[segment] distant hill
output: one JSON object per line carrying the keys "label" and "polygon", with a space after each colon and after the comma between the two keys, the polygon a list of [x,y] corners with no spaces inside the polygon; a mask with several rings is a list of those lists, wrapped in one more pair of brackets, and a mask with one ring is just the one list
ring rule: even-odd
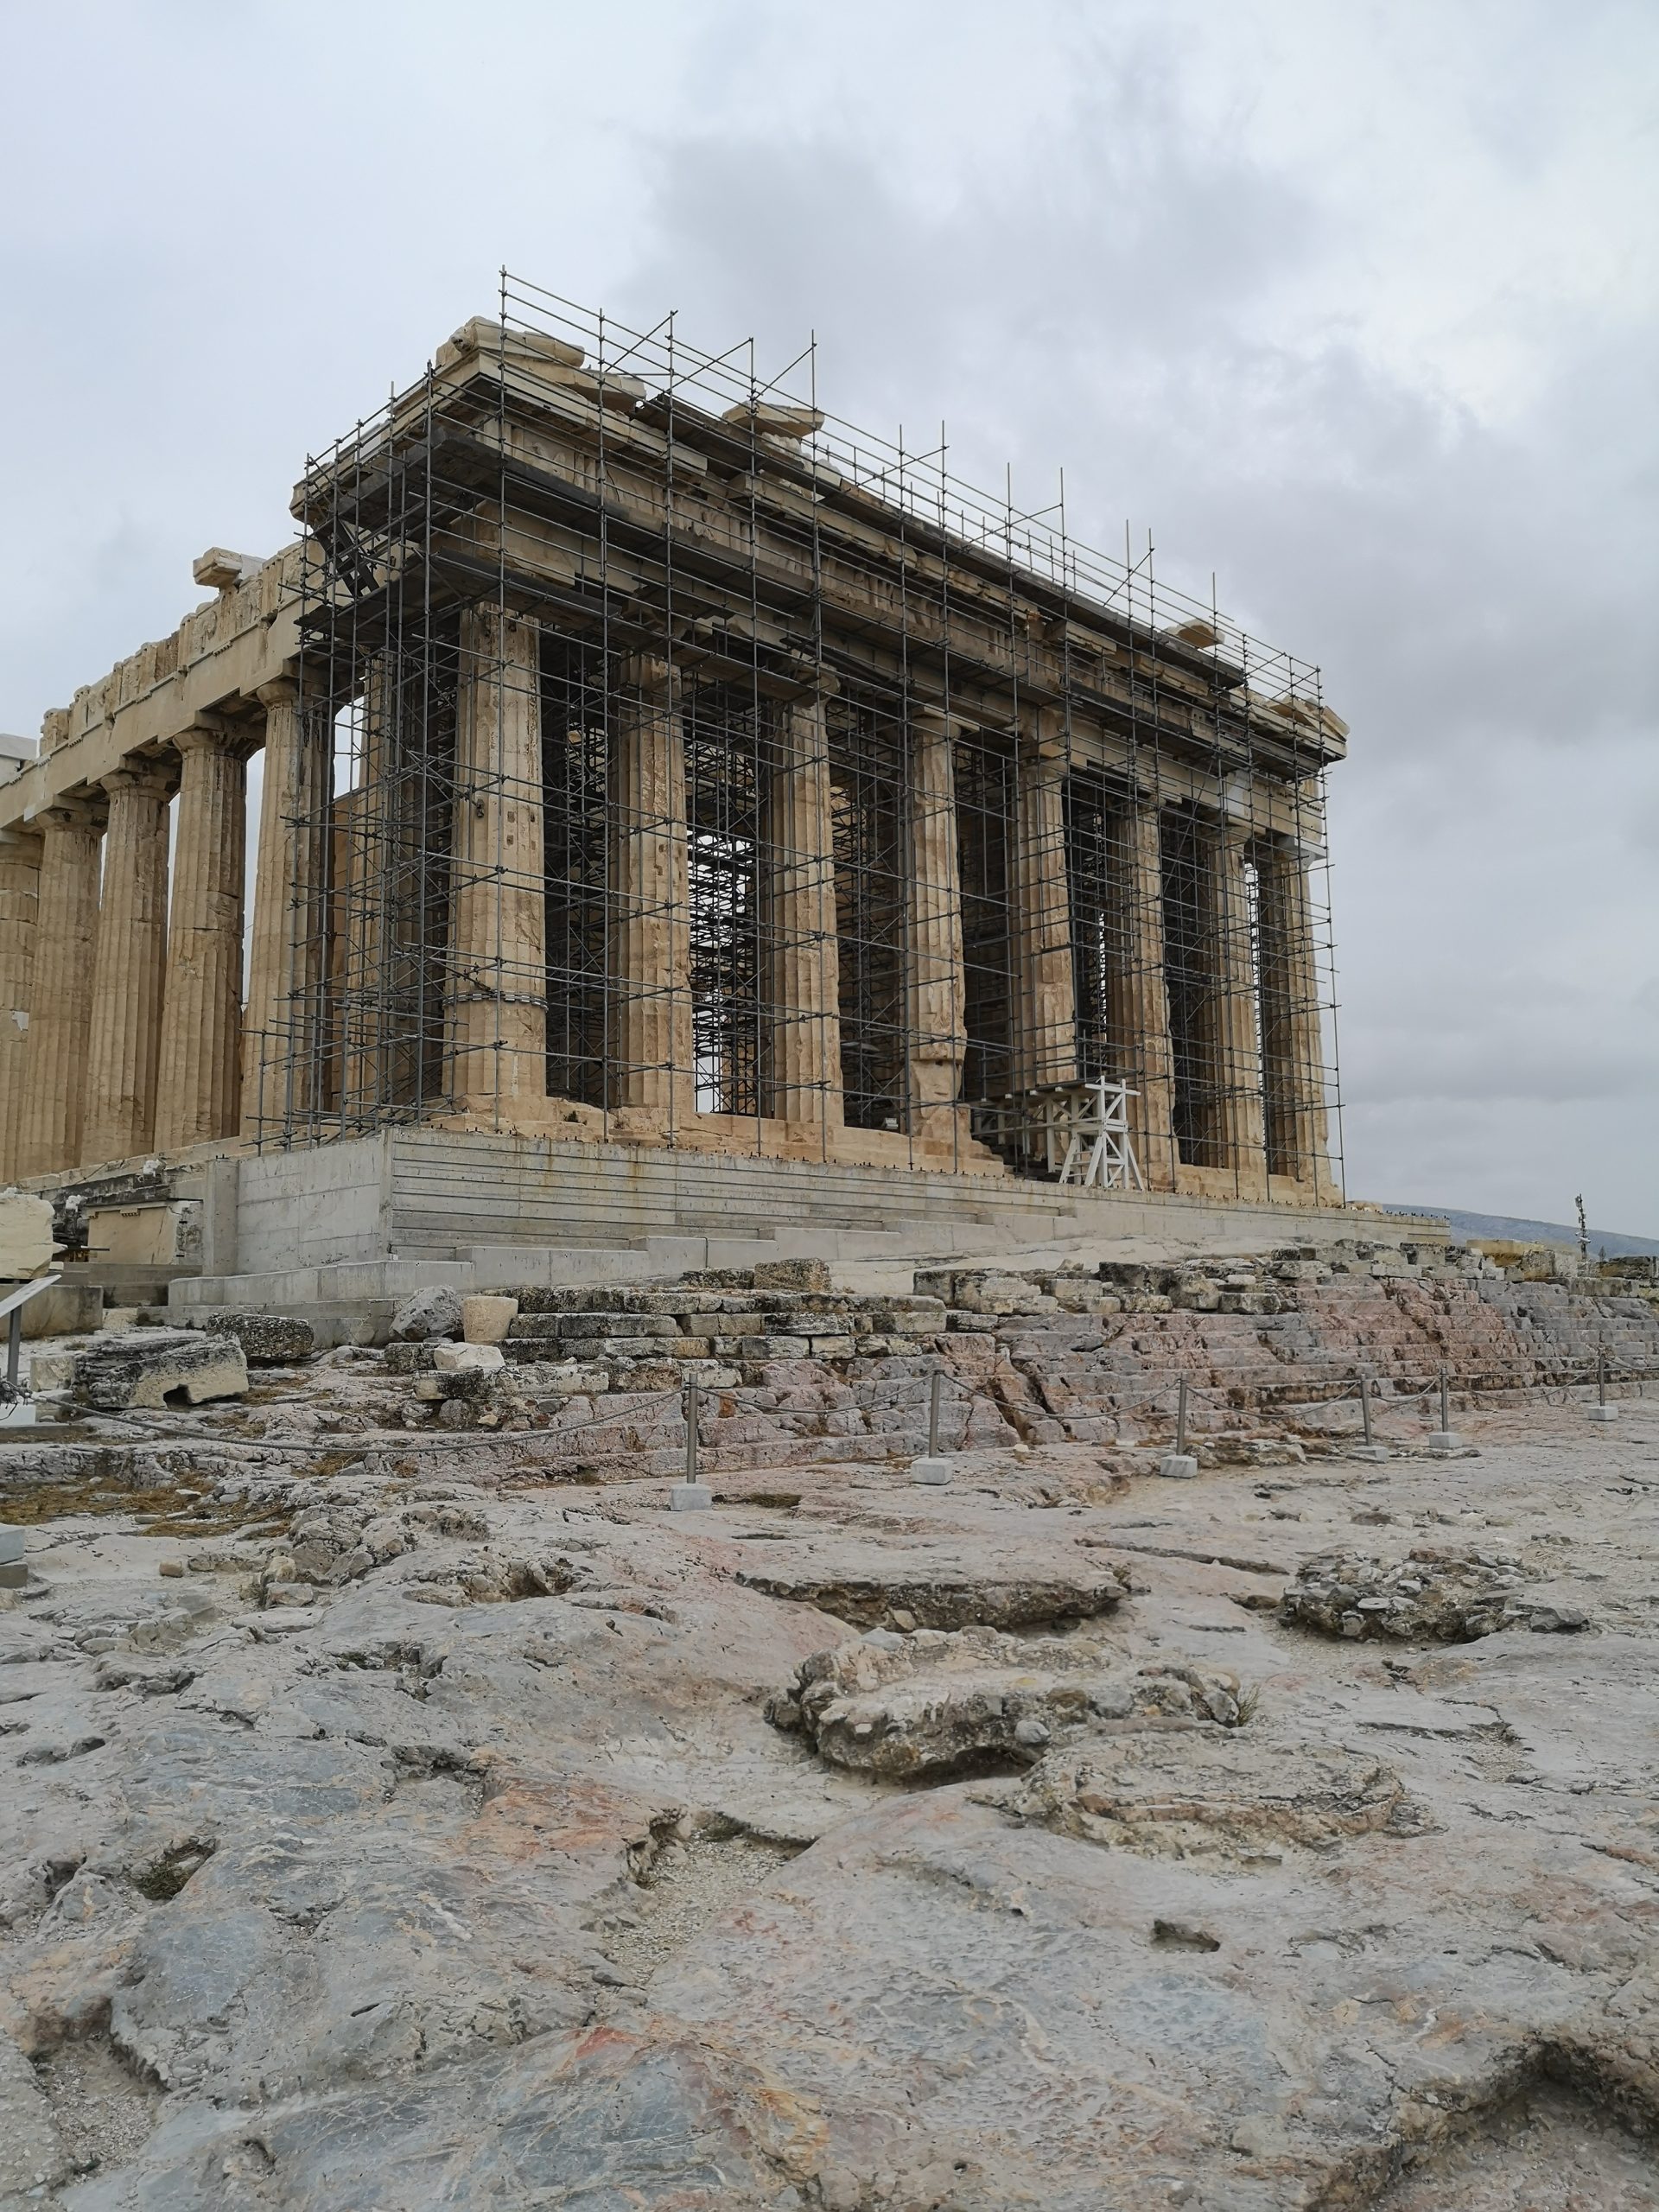
{"label": "distant hill", "polygon": [[[1446,1219],[1455,1235],[1464,1238],[1487,1237],[1564,1246],[1576,1251],[1579,1241],[1576,1227],[1524,1218],[1496,1216],[1436,1206],[1383,1205],[1383,1212],[1427,1214]],[[1605,1250],[1609,1258],[1659,1254],[1659,1238],[1636,1236],[1591,1228],[1587,1232],[1589,1249],[1592,1258]]]}

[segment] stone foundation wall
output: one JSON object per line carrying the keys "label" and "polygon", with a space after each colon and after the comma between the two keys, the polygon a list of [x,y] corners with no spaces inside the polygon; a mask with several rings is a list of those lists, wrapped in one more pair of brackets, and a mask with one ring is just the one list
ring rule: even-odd
{"label": "stone foundation wall", "polygon": [[684,1459],[683,1383],[695,1375],[702,1390],[700,1426],[706,1466],[716,1471],[913,1453],[925,1448],[932,1375],[944,1376],[940,1441],[949,1450],[1068,1442],[1128,1446],[1168,1435],[1179,1380],[1187,1379],[1193,1430],[1215,1435],[1267,1425],[1315,1437],[1358,1429],[1357,1375],[1371,1375],[1380,1411],[1427,1411],[1443,1368],[1456,1395],[1492,1403],[1593,1382],[1598,1354],[1605,1352],[1614,1394],[1659,1372],[1659,1291],[1509,1281],[1473,1253],[1421,1257],[1361,1246],[1328,1263],[1306,1255],[1023,1276],[960,1267],[923,1278],[914,1297],[868,1297],[715,1278],[665,1289],[523,1290],[498,1373],[435,1374],[430,1344],[393,1344],[386,1363],[412,1389],[397,1416],[408,1428],[488,1429],[521,1436],[535,1465],[578,1470],[632,1458],[650,1473],[677,1473]]}

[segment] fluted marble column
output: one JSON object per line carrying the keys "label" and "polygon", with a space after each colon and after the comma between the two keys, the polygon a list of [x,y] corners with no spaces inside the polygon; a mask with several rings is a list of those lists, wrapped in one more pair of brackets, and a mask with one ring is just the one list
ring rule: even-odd
{"label": "fluted marble column", "polygon": [[1077,1072],[1076,1010],[1065,817],[1065,761],[1033,745],[1021,749],[1018,778],[1015,931],[1018,965],[1017,1033],[1014,1056],[1016,1084],[1022,1089],[1077,1080]]}
{"label": "fluted marble column", "polygon": [[616,708],[611,782],[615,835],[614,864],[615,914],[610,941],[616,1106],[659,1118],[668,1128],[690,1120],[696,1110],[693,1017],[690,971],[690,902],[684,760],[677,676],[666,662],[642,655],[627,664]]}
{"label": "fluted marble column", "polygon": [[480,1107],[546,1099],[546,989],[545,902],[538,624],[489,606],[464,613],[461,631],[461,687],[458,703],[446,1089],[454,1099]]}
{"label": "fluted marble column", "polygon": [[37,1175],[79,1164],[86,1100],[86,1070],[97,928],[102,807],[88,801],[63,801],[37,817],[42,834],[33,1005],[30,1013],[18,1175]]}
{"label": "fluted marble column", "polygon": [[1122,968],[1110,978],[1112,1028],[1125,1049],[1121,1071],[1136,1094],[1128,1101],[1128,1117],[1137,1162],[1147,1189],[1174,1190],[1178,1160],[1173,1124],[1173,1064],[1166,980],[1160,813],[1155,799],[1131,798],[1124,812],[1121,845],[1124,955]]}
{"label": "fluted marble column", "polygon": [[966,1051],[964,953],[955,788],[952,723],[941,709],[918,709],[912,722],[909,953],[907,991],[911,1121],[912,1135],[950,1137]]}
{"label": "fluted marble column", "polygon": [[1259,849],[1261,1004],[1268,1171],[1308,1184],[1318,1195],[1325,1195],[1330,1181],[1327,1118],[1317,957],[1307,870],[1298,849]]}
{"label": "fluted marble column", "polygon": [[226,1136],[238,1126],[238,1085],[245,853],[245,770],[226,731],[198,723],[174,737],[182,761],[176,830],[174,888],[168,931],[158,1082],[156,1143],[159,1149],[175,1149]]}
{"label": "fluted marble column", "polygon": [[149,1151],[154,1140],[168,907],[168,776],[155,764],[136,761],[102,779],[109,801],[92,990],[86,1110],[80,1157],[86,1164],[125,1160]]}
{"label": "fluted marble column", "polygon": [[1228,824],[1217,829],[1208,841],[1210,918],[1217,982],[1215,1014],[1219,1075],[1218,1123],[1222,1160],[1248,1194],[1266,1196],[1265,1125],[1250,889],[1247,871],[1252,860],[1250,831]]}
{"label": "fluted marble column", "polygon": [[13,827],[0,830],[0,1187],[16,1179],[20,1171],[27,1059],[38,932],[37,918],[41,850],[41,836],[33,830]]}
{"label": "fluted marble column", "polygon": [[840,1059],[839,964],[835,893],[832,804],[824,702],[817,696],[791,704],[780,719],[779,757],[769,780],[764,830],[767,932],[767,1009],[763,1110],[768,1116],[836,1126],[842,1121]]}
{"label": "fluted marble column", "polygon": [[265,710],[263,794],[259,823],[247,995],[243,1027],[240,1133],[250,1140],[283,1127],[291,1116],[305,1116],[316,1103],[315,1034],[324,927],[318,904],[321,894],[322,748],[302,722],[297,683],[283,677],[260,687],[257,696]]}

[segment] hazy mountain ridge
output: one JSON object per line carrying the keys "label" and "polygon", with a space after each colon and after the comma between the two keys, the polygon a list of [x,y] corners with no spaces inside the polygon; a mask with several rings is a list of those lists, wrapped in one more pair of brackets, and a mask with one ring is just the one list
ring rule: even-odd
{"label": "hazy mountain ridge", "polygon": [[[1497,1216],[1430,1205],[1412,1206],[1385,1204],[1382,1209],[1384,1212],[1427,1214],[1446,1219],[1456,1235],[1465,1237],[1491,1237],[1578,1248],[1579,1234],[1576,1227],[1526,1218]],[[1605,1251],[1608,1258],[1659,1254],[1659,1239],[1592,1229],[1587,1231],[1588,1246],[1592,1257]]]}

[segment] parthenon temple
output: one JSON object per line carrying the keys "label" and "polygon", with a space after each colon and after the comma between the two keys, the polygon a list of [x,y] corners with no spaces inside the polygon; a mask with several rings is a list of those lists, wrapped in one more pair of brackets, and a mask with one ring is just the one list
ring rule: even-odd
{"label": "parthenon temple", "polygon": [[[1338,1206],[1324,778],[1346,739],[1310,664],[1265,646],[1154,576],[1151,555],[1098,556],[1068,537],[1058,509],[1026,514],[957,481],[940,443],[918,454],[838,423],[817,404],[811,357],[788,385],[760,381],[748,349],[710,357],[507,282],[498,314],[458,329],[417,379],[303,472],[291,504],[299,532],[270,559],[213,550],[194,571],[215,596],[45,719],[40,745],[0,739],[0,1179],[54,1188],[238,1162],[245,1268],[265,1197],[362,1181],[326,1164],[439,1145],[461,1181],[577,1176],[595,1206],[602,1176],[665,1154],[796,1165],[817,1205],[881,1211],[897,1173],[945,1178],[959,1198],[1055,1184],[1068,1131],[1116,1130],[1100,1201]],[[370,1249],[318,1223],[264,1259],[385,1257],[421,1241],[406,1222]]]}

